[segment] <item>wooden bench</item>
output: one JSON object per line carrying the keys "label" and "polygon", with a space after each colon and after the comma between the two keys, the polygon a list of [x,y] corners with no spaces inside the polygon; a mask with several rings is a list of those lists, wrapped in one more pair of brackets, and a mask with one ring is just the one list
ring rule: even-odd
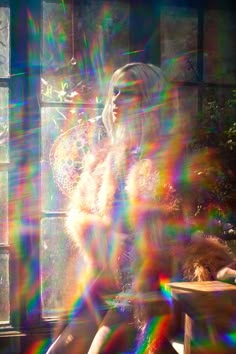
{"label": "wooden bench", "polygon": [[177,282],[168,284],[170,285],[172,296],[177,302],[185,315],[184,332],[184,354],[227,354],[236,353],[236,285],[233,285],[217,281],[206,281],[202,282]]}

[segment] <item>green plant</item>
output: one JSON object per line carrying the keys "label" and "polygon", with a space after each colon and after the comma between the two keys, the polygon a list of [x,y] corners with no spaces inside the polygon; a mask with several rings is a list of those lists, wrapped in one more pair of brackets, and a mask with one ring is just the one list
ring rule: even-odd
{"label": "green plant", "polygon": [[235,187],[236,163],[235,153],[236,149],[236,90],[233,90],[230,97],[222,97],[213,90],[205,92],[207,98],[205,99],[202,112],[198,115],[189,146],[190,153],[198,161],[195,165],[193,180],[194,180],[195,198],[194,203],[195,205],[194,216],[199,217],[204,214],[207,215],[207,220],[210,231],[214,229],[218,234],[236,237],[236,233],[234,225],[236,221],[234,213],[235,207],[235,199],[236,191]]}

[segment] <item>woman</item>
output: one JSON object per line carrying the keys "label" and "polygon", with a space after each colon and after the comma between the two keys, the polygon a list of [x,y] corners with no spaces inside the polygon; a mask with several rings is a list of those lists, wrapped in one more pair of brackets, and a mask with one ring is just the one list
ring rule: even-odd
{"label": "woman", "polygon": [[186,138],[186,127],[178,114],[178,103],[176,91],[166,83],[161,70],[154,65],[141,63],[131,63],[117,70],[112,77],[103,114],[103,121],[109,138],[86,157],[80,179],[72,198],[67,220],[67,226],[71,239],[75,245],[73,256],[68,265],[68,309],[72,308],[76,300],[80,300],[69,323],[47,353],[105,353],[138,352],[146,346],[146,353],[162,352],[167,354],[169,349],[165,340],[172,317],[168,314],[163,314],[164,324],[161,331],[153,335],[149,330],[156,316],[150,301],[139,301],[143,294],[159,293],[165,295],[163,284],[173,279],[203,280],[235,277],[236,271],[228,266],[233,261],[233,257],[224,244],[213,238],[191,237],[191,222],[189,221],[191,206],[188,190],[191,189],[191,178],[186,182],[181,176],[181,169],[184,163]]}

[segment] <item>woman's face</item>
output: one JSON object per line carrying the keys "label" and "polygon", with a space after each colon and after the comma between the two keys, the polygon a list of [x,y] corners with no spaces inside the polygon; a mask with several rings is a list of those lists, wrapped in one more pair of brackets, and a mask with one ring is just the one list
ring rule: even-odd
{"label": "woman's face", "polygon": [[137,147],[140,145],[142,128],[142,120],[141,103],[142,99],[140,86],[142,82],[132,80],[130,73],[128,71],[121,74],[118,79],[113,86],[112,113],[113,121],[115,129],[115,143],[119,143],[126,144],[128,149],[132,149]]}

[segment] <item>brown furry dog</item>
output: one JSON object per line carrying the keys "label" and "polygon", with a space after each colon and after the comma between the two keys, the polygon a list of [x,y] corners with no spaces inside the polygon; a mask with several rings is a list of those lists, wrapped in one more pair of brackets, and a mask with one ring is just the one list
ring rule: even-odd
{"label": "brown furry dog", "polygon": [[187,248],[183,261],[183,271],[184,279],[191,281],[201,281],[216,280],[218,271],[230,263],[234,261],[234,256],[224,241],[212,236],[207,237],[194,239]]}

